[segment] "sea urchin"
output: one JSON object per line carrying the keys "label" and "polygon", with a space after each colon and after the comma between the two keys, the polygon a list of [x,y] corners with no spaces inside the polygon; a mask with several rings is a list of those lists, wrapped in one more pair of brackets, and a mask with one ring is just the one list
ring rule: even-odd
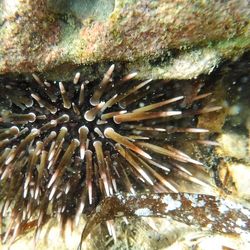
{"label": "sea urchin", "polygon": [[[138,190],[148,190],[152,192],[178,192],[178,179],[171,178],[171,172],[183,179],[195,182],[201,185],[206,184],[194,177],[194,172],[200,169],[202,164],[174,147],[176,141],[180,141],[179,135],[192,134],[192,141],[197,134],[209,132],[208,130],[195,127],[194,117],[199,114],[217,110],[221,107],[202,107],[199,101],[211,93],[194,95],[187,103],[185,96],[174,96],[174,92],[168,91],[169,83],[165,81],[156,81],[148,80],[140,82],[133,80],[137,73],[132,73],[117,81],[112,81],[112,76],[114,64],[108,70],[99,84],[80,81],[80,73],[76,74],[72,83],[50,83],[46,81],[41,81],[37,75],[33,75],[35,81],[30,83],[11,81],[0,86],[0,97],[5,106],[0,115],[0,166],[2,210],[2,216],[6,216],[7,210],[11,211],[11,221],[5,234],[4,241],[12,235],[13,240],[19,234],[22,226],[34,219],[38,233],[48,216],[52,217],[57,216],[63,225],[69,220],[77,222],[83,212],[89,213],[105,196],[110,196],[119,191],[134,193]],[[200,140],[204,144],[209,142]]]}

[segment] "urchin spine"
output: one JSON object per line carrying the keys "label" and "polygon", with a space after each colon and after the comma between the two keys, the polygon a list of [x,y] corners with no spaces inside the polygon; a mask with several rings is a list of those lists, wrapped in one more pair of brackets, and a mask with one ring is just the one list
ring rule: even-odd
{"label": "urchin spine", "polygon": [[[76,73],[71,86],[60,82],[56,84],[41,81],[37,75],[33,74],[37,86],[33,89],[25,89],[19,97],[13,96],[11,91],[16,91],[14,86],[10,85],[7,94],[18,113],[7,110],[1,112],[0,123],[0,148],[1,152],[0,163],[1,181],[13,178],[14,182],[4,183],[2,192],[5,198],[1,214],[5,215],[8,208],[11,207],[11,222],[5,236],[6,240],[14,222],[18,229],[14,235],[17,236],[21,226],[28,222],[32,216],[38,212],[37,231],[40,231],[48,211],[48,206],[52,206],[52,217],[56,212],[62,221],[73,218],[77,222],[86,205],[93,206],[95,202],[122,190],[135,194],[136,184],[149,187],[153,192],[164,191],[178,192],[178,188],[173,181],[168,180],[168,173],[174,168],[181,173],[183,178],[201,185],[206,185],[186,170],[185,165],[190,164],[195,168],[203,164],[170,145],[163,146],[164,139],[158,145],[154,139],[154,134],[169,133],[209,133],[206,129],[190,127],[184,128],[173,127],[169,128],[165,125],[157,127],[156,122],[164,120],[166,124],[171,119],[217,111],[222,107],[207,107],[189,111],[175,110],[167,107],[172,104],[176,105],[185,98],[182,95],[165,99],[161,98],[155,101],[145,100],[143,105],[139,106],[139,100],[145,98],[153,87],[152,78],[138,84],[129,82],[135,77],[137,73],[132,73],[124,77],[114,86],[110,84],[115,65],[111,65],[99,85],[95,86],[91,93],[85,84],[80,82],[80,73]],[[193,102],[207,97],[211,93],[204,93],[193,98]],[[214,144],[207,140],[197,140],[204,144],[211,145]],[[7,193],[8,188],[17,188],[16,193]],[[113,231],[111,221],[108,228]],[[128,88],[123,88],[123,84],[128,84]],[[159,156],[164,157],[164,161],[159,160]],[[114,90],[120,86],[122,90]],[[73,197],[70,204],[69,197]],[[21,184],[18,188],[15,183]],[[167,160],[168,164],[163,163]]]}

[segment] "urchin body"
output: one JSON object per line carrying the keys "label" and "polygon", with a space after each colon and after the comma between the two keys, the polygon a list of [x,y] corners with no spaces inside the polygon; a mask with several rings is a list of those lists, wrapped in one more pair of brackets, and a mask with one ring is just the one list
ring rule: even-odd
{"label": "urchin body", "polygon": [[[43,82],[34,74],[35,81],[30,85],[26,83],[9,83],[1,86],[2,94],[9,103],[9,107],[1,111],[0,124],[0,152],[1,195],[3,199],[2,213],[5,217],[8,208],[11,212],[11,221],[5,236],[5,241],[9,236],[10,232],[14,228],[13,239],[19,234],[21,226],[33,218],[37,218],[36,228],[38,232],[44,223],[47,215],[52,216],[57,216],[64,225],[69,220],[77,222],[84,211],[89,212],[104,198],[120,191],[134,193],[141,190],[155,192],[178,192],[178,181],[169,177],[169,173],[175,171],[182,178],[203,185],[203,182],[195,178],[191,169],[199,169],[202,164],[174,147],[175,141],[175,134],[193,134],[208,133],[206,129],[196,128],[192,119],[195,115],[215,111],[221,107],[202,108],[196,103],[210,94],[198,94],[190,99],[188,105],[185,104],[185,96],[179,95],[169,96],[164,90],[168,83],[163,81],[155,81],[148,80],[140,82],[133,80],[137,73],[132,73],[117,81],[112,81],[112,74],[115,66],[112,65],[98,85],[80,81],[80,73],[76,75],[71,83],[55,83]],[[207,145],[212,142],[199,140]],[[185,127],[180,126],[185,123]]]}

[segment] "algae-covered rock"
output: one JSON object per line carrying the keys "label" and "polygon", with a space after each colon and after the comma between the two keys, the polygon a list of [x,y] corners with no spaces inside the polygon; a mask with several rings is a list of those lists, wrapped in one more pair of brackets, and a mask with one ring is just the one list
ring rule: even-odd
{"label": "algae-covered rock", "polygon": [[80,21],[85,19],[88,18],[93,18],[96,20],[101,20],[105,21],[113,10],[114,10],[115,0],[83,0],[85,1],[79,0],[47,0],[48,6],[48,7],[52,12],[65,15],[72,15]]}
{"label": "algae-covered rock", "polygon": [[114,61],[122,63],[126,70],[130,70],[135,68],[142,71],[138,76],[144,78],[150,75],[154,78],[166,78],[188,79],[196,77],[202,73],[208,73],[225,58],[231,58],[240,55],[250,47],[249,30],[249,2],[245,0],[238,1],[234,0],[226,1],[207,1],[201,0],[197,1],[177,0],[173,1],[125,0],[108,1],[104,0],[87,1],[73,0],[69,1],[63,0],[15,0],[11,1],[1,0],[0,23],[0,73],[17,72],[21,73],[38,71],[43,72],[52,72],[55,68],[57,73],[53,78],[63,75],[66,64],[69,71],[80,67],[85,72],[85,65]]}

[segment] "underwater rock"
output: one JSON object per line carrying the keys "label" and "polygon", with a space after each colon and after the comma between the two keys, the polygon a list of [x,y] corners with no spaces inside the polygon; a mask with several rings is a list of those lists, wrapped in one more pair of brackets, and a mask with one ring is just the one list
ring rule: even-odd
{"label": "underwater rock", "polygon": [[243,135],[236,134],[232,133],[224,133],[217,139],[220,145],[220,146],[217,151],[221,155],[230,157],[234,157],[237,159],[242,159],[247,157],[248,155],[247,137],[246,137]]}
{"label": "underwater rock", "polygon": [[92,18],[96,20],[101,20],[105,21],[114,9],[115,4],[115,0],[83,0],[85,1],[79,0],[47,0],[48,8],[53,12],[57,14],[60,14],[65,15],[69,14],[73,16],[80,21],[85,19],[88,18]]}
{"label": "underwater rock", "polygon": [[250,167],[249,165],[241,164],[231,164],[231,166],[229,168],[230,174],[232,178],[232,182],[234,183],[237,193],[237,196],[247,200],[250,200],[250,189],[249,185],[250,179]]}
{"label": "underwater rock", "polygon": [[[111,61],[118,61],[124,64],[129,72],[135,68],[142,73],[137,76],[159,78],[170,79],[188,79],[196,77],[201,74],[211,72],[222,60],[239,56],[250,47],[249,30],[249,2],[245,0],[237,1],[233,0],[227,1],[179,1],[119,0],[115,1],[97,0],[93,1],[37,0],[32,1],[24,0],[15,0],[11,1],[1,0],[0,23],[0,73],[18,72],[23,73],[38,71],[43,72],[48,72],[48,78],[54,78],[65,75],[65,66],[68,71],[79,69],[79,65],[87,65]],[[89,69],[88,67],[80,66],[83,73]]]}

